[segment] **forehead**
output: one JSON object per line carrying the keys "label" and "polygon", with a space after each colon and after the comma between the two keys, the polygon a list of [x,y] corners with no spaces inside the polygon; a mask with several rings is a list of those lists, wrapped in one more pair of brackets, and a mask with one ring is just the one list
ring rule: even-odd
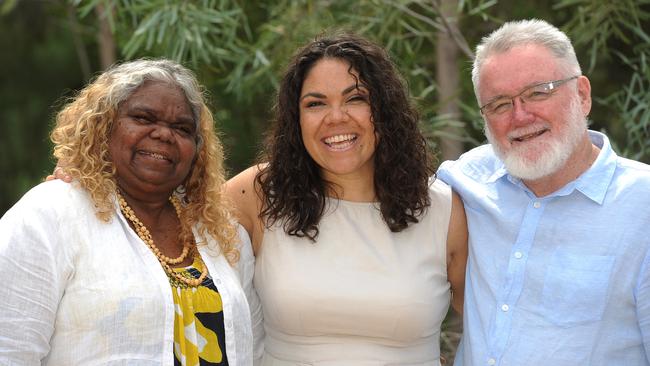
{"label": "forehead", "polygon": [[172,107],[177,111],[191,113],[191,107],[186,97],[184,92],[179,86],[160,81],[145,81],[142,85],[135,90],[119,107],[167,108]]}
{"label": "forehead", "polygon": [[350,69],[350,63],[345,60],[337,58],[323,58],[316,62],[307,73],[302,85],[302,91],[305,92],[316,90],[324,91],[328,89],[333,89],[333,90],[345,88],[359,81],[358,77],[358,73],[355,69]]}
{"label": "forehead", "polygon": [[557,79],[563,77],[559,60],[544,46],[533,44],[518,45],[505,52],[492,54],[485,59],[479,74],[480,78],[479,93],[482,97],[488,97],[496,95],[507,95],[518,92],[523,88],[532,84]]}

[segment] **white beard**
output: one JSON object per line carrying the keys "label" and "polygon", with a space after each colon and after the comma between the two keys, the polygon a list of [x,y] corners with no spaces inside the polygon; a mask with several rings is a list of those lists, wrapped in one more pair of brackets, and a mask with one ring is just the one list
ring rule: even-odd
{"label": "white beard", "polygon": [[[486,122],[485,134],[495,153],[503,162],[507,170],[513,176],[525,180],[536,180],[552,174],[562,168],[580,143],[587,128],[587,119],[582,114],[580,102],[577,97],[569,107],[566,124],[556,137],[546,138],[540,141],[533,141],[527,144],[525,143],[521,146],[514,146],[504,147],[495,140],[488,124]],[[521,128],[510,132],[509,136],[514,135],[519,136],[540,129],[540,123],[532,126]],[[541,126],[549,127],[548,123],[544,122]]]}

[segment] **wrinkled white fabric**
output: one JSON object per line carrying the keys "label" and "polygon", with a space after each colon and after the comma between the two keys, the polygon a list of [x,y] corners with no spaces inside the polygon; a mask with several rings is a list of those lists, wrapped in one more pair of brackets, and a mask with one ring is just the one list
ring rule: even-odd
{"label": "wrinkled white fabric", "polygon": [[[174,306],[168,278],[154,255],[133,231],[116,207],[116,216],[108,223],[97,219],[91,200],[85,191],[63,181],[51,181],[39,185],[28,192],[0,221],[0,341],[0,365],[173,365],[173,326]],[[206,244],[199,245],[199,250],[222,297],[227,356],[231,365],[252,365],[252,340],[249,308],[237,272],[219,252],[217,243],[209,237]],[[245,246],[250,244],[244,230],[240,229]],[[197,242],[206,242],[197,236]]]}

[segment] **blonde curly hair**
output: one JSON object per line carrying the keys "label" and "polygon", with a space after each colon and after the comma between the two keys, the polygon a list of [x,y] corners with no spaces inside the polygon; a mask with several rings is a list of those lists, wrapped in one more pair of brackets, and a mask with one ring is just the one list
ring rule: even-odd
{"label": "blonde curly hair", "polygon": [[[120,104],[148,80],[168,83],[182,89],[191,107],[194,119],[197,123],[197,158],[189,176],[184,185],[184,208],[180,218],[183,228],[197,227],[201,236],[211,235],[219,244],[222,252],[231,264],[237,262],[240,253],[236,247],[237,231],[230,213],[230,207],[222,191],[225,178],[223,149],[214,129],[214,119],[206,103],[203,91],[192,72],[174,61],[162,59],[155,60],[141,59],[114,65],[79,92],[56,116],[56,125],[50,136],[55,146],[52,154],[65,169],[89,194],[96,207],[96,214],[99,219],[108,222],[114,214],[116,205],[114,198],[117,187],[115,179],[116,171],[109,154],[109,136]],[[183,230],[187,235],[191,235],[189,230]]]}

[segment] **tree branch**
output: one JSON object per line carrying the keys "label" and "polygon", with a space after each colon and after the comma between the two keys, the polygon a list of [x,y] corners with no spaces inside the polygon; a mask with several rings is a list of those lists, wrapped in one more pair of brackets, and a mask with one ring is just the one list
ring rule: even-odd
{"label": "tree branch", "polygon": [[443,13],[440,4],[440,0],[433,0],[432,5],[438,15],[439,15],[441,22],[449,35],[450,35],[460,50],[470,59],[474,60],[474,54],[464,37],[457,26],[457,22],[450,23]]}

